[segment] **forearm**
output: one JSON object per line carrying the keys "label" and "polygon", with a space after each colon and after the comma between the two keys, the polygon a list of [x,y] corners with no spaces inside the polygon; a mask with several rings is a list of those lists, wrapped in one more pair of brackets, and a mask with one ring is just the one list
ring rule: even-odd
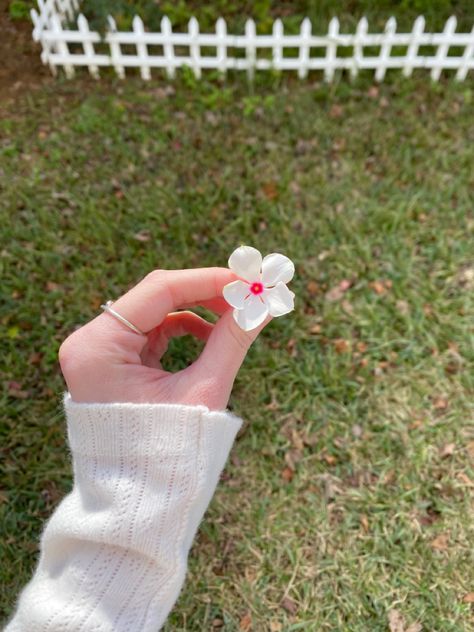
{"label": "forearm", "polygon": [[179,594],[185,576],[188,552],[199,524],[211,498],[241,422],[239,418],[227,412],[210,412],[206,407],[165,404],[75,404],[65,395],[65,409],[74,469],[74,488],[57,508],[43,533],[38,567],[33,578],[21,595],[17,610],[5,632],[33,630],[83,630],[155,632],[163,623]]}

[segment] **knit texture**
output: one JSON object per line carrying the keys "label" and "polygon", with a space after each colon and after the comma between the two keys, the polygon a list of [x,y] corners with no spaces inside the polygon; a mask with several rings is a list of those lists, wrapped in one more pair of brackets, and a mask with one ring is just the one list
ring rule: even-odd
{"label": "knit texture", "polygon": [[61,502],[46,525],[41,538],[39,562],[33,578],[21,593],[16,611],[4,632],[149,632],[155,632],[161,627],[178,596],[185,577],[188,553],[199,524],[210,501],[242,420],[228,411],[210,411],[206,407],[174,404],[92,403],[75,403],[66,391],[63,400],[74,472],[74,488]]}

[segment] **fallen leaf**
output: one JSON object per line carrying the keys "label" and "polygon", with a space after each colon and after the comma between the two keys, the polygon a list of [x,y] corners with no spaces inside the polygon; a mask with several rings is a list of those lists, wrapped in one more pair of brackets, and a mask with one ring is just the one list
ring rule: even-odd
{"label": "fallen leaf", "polygon": [[335,456],[331,455],[324,455],[323,458],[326,462],[327,464],[331,466],[336,464],[337,463],[337,459]]}
{"label": "fallen leaf", "polygon": [[412,624],[407,628],[406,628],[405,632],[422,632],[422,625],[418,622],[416,622]]}
{"label": "fallen leaf", "polygon": [[270,632],[281,632],[282,628],[282,624],[279,621],[273,620],[270,623]]}
{"label": "fallen leaf", "polygon": [[223,620],[219,618],[215,618],[212,622],[213,629],[214,628],[220,628],[224,626],[224,622]]}
{"label": "fallen leaf", "polygon": [[388,613],[388,620],[389,628],[390,632],[405,632],[405,622],[404,618],[398,610],[394,609]]}
{"label": "fallen leaf", "polygon": [[474,603],[474,592],[469,592],[463,597],[462,601],[465,603]]}
{"label": "fallen leaf", "polygon": [[379,93],[379,87],[377,86],[372,86],[368,89],[367,93],[368,97],[374,99],[375,99],[378,97]]}
{"label": "fallen leaf", "polygon": [[8,394],[12,397],[16,399],[27,399],[30,395],[29,390],[22,390],[22,385],[15,381],[10,381],[8,384]]}
{"label": "fallen leaf", "polygon": [[326,300],[330,302],[335,302],[341,299],[344,295],[347,290],[352,286],[352,282],[348,279],[342,279],[338,285],[328,291],[325,295]]}
{"label": "fallen leaf", "polygon": [[363,529],[366,533],[369,531],[369,524],[367,516],[365,514],[361,514],[360,518],[360,522]]}
{"label": "fallen leaf", "polygon": [[151,237],[150,231],[145,229],[142,230],[134,234],[133,237],[136,240],[140,242],[146,242],[150,241]]}
{"label": "fallen leaf", "polygon": [[281,475],[284,481],[288,483],[292,481],[294,474],[294,470],[293,470],[289,467],[285,467],[282,472]]}
{"label": "fallen leaf", "polygon": [[43,353],[39,352],[32,352],[29,357],[28,359],[29,363],[34,365],[38,365],[40,364],[43,357]]}
{"label": "fallen leaf", "polygon": [[445,458],[449,457],[453,455],[455,450],[455,443],[448,443],[441,447],[439,451],[439,454],[441,458]]}
{"label": "fallen leaf", "polygon": [[446,410],[448,406],[448,402],[447,398],[443,397],[436,397],[434,401],[433,402],[433,406],[435,410]]}
{"label": "fallen leaf", "polygon": [[344,138],[337,138],[339,139],[335,139],[334,144],[333,142],[332,148],[334,152],[344,151],[344,150],[346,146],[346,139]]}
{"label": "fallen leaf", "polygon": [[310,296],[315,296],[320,292],[320,288],[319,284],[315,281],[314,280],[310,280],[307,284],[307,289]]}
{"label": "fallen leaf", "polygon": [[103,301],[102,300],[100,297],[93,297],[89,300],[89,304],[91,308],[91,309],[95,311],[98,310]]}
{"label": "fallen leaf", "polygon": [[287,349],[289,352],[291,357],[294,358],[298,356],[297,341],[295,338],[290,338],[287,343]]}
{"label": "fallen leaf", "polygon": [[296,449],[292,450],[288,450],[285,454],[284,459],[289,468],[293,473],[296,469],[296,464],[302,460],[303,454],[301,450]]}
{"label": "fallen leaf", "polygon": [[55,282],[51,281],[47,281],[46,286],[46,290],[49,292],[51,292],[62,289],[61,285]]}
{"label": "fallen leaf", "polygon": [[252,622],[251,615],[248,611],[240,620],[239,625],[239,629],[245,631],[243,632],[248,632],[251,628]]}
{"label": "fallen leaf", "polygon": [[262,190],[266,198],[271,201],[272,200],[276,199],[278,196],[278,190],[277,186],[275,182],[267,182],[262,185]]}
{"label": "fallen leaf", "polygon": [[396,308],[398,312],[404,316],[408,315],[410,311],[409,303],[407,301],[403,300],[398,300],[396,303]]}
{"label": "fallen leaf", "polygon": [[432,540],[430,544],[433,549],[442,551],[447,549],[448,548],[449,540],[449,534],[447,533],[441,533]]}
{"label": "fallen leaf", "polygon": [[466,289],[470,289],[474,288],[474,266],[469,266],[464,268],[458,273],[456,281],[462,287]]}
{"label": "fallen leaf", "polygon": [[474,487],[474,483],[464,472],[460,472],[457,474],[457,478],[467,486],[470,487]]}
{"label": "fallen leaf", "polygon": [[375,281],[370,283],[370,287],[379,295],[383,294],[386,292],[386,288],[383,282],[379,281]]}
{"label": "fallen leaf", "polygon": [[309,333],[316,335],[321,333],[321,325],[317,324],[315,324],[309,329]]}
{"label": "fallen leaf", "polygon": [[329,117],[333,119],[341,118],[343,115],[343,109],[341,105],[337,104],[333,104],[330,109],[329,113]]}
{"label": "fallen leaf", "polygon": [[331,252],[330,250],[325,250],[327,251],[321,251],[318,255],[318,260],[321,261],[325,260],[326,258],[330,256]]}
{"label": "fallen leaf", "polygon": [[304,442],[303,438],[298,432],[295,428],[291,428],[291,440],[292,444],[296,450],[301,451],[304,449]]}
{"label": "fallen leaf", "polygon": [[7,333],[8,338],[13,340],[14,339],[18,338],[20,335],[20,330],[18,326],[14,325],[14,326],[8,328]]}
{"label": "fallen leaf", "polygon": [[336,339],[332,341],[336,352],[337,353],[339,354],[346,353],[350,350],[350,344],[348,340],[342,339]]}
{"label": "fallen leaf", "polygon": [[289,613],[294,615],[298,611],[298,607],[295,601],[294,601],[288,597],[284,597],[281,601],[280,603],[281,607]]}
{"label": "fallen leaf", "polygon": [[358,438],[362,436],[363,431],[362,427],[358,424],[354,424],[352,427],[352,433],[354,437]]}
{"label": "fallen leaf", "polygon": [[348,315],[352,315],[354,313],[354,309],[352,304],[347,300],[343,300],[341,304],[341,306],[344,312],[346,312]]}

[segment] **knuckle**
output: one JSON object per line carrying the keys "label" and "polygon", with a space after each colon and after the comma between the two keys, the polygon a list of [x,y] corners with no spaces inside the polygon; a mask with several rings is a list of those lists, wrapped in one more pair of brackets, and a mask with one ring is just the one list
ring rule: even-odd
{"label": "knuckle", "polygon": [[61,345],[58,352],[58,358],[63,374],[70,374],[83,365],[84,359],[84,351],[87,347],[84,345],[83,336],[81,332],[82,327],[68,336]]}
{"label": "knuckle", "polygon": [[154,269],[145,276],[144,280],[149,281],[153,283],[159,282],[163,282],[166,274],[166,270],[160,269]]}
{"label": "knuckle", "polygon": [[252,337],[247,333],[241,329],[237,326],[232,326],[230,329],[230,333],[236,342],[239,348],[246,352],[252,344]]}

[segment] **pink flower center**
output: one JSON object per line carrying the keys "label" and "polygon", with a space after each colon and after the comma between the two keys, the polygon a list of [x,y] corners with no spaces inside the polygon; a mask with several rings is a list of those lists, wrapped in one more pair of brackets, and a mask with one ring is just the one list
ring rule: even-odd
{"label": "pink flower center", "polygon": [[255,295],[261,294],[263,291],[263,284],[259,282],[255,282],[250,285],[250,291]]}

